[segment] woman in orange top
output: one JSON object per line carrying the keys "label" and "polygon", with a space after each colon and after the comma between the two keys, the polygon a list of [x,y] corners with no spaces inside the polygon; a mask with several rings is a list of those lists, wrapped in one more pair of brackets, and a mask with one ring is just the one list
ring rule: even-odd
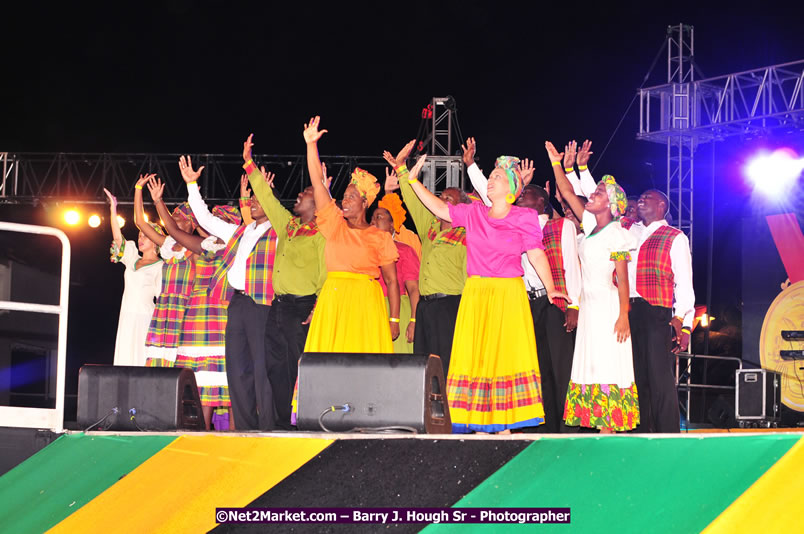
{"label": "woman in orange top", "polygon": [[[400,335],[400,296],[395,262],[398,258],[398,252],[390,234],[368,224],[365,211],[374,201],[380,188],[374,176],[359,168],[355,169],[342,201],[343,210],[337,207],[327,188],[316,144],[326,131],[317,129],[321,117],[315,117],[305,124],[304,136],[307,147],[307,161],[314,191],[317,224],[326,241],[325,253],[328,275],[317,302],[305,346],[305,352],[393,353],[392,341]],[[390,318],[387,311],[382,291],[377,280],[381,274],[388,289]]]}

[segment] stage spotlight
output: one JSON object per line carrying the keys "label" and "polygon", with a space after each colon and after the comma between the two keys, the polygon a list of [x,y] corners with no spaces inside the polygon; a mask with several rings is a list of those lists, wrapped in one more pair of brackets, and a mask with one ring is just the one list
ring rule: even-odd
{"label": "stage spotlight", "polygon": [[118,215],[117,216],[117,221],[119,225],[120,228],[123,228],[125,224],[126,221],[125,220],[122,216]]}
{"label": "stage spotlight", "polygon": [[804,169],[804,158],[799,158],[796,152],[787,148],[777,150],[770,154],[761,154],[756,157],[746,166],[745,173],[756,189],[768,196],[779,198],[795,184]]}
{"label": "stage spotlight", "polygon": [[77,225],[81,221],[81,216],[79,212],[73,209],[65,211],[63,216],[65,221],[68,225],[73,226]]}
{"label": "stage spotlight", "polygon": [[95,228],[99,227],[101,223],[101,219],[99,215],[95,214],[94,214],[90,216],[88,220],[88,224],[91,228]]}

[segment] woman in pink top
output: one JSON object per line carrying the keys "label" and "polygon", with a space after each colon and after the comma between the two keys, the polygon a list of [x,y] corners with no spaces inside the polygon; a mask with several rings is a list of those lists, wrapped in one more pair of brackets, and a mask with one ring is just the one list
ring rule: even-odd
{"label": "woman in pink top", "polygon": [[435,216],[466,228],[467,264],[468,277],[459,308],[447,381],[447,392],[454,433],[479,432],[508,432],[512,429],[539,425],[544,421],[537,353],[530,309],[522,277],[521,254],[525,252],[545,285],[549,299],[568,297],[555,291],[548,262],[543,250],[541,230],[537,212],[512,205],[522,190],[523,182],[516,157],[499,157],[488,180],[488,196],[492,203],[491,208],[480,203],[448,205],[426,189],[416,178],[424,160],[424,155],[410,173],[411,186],[424,204]]}

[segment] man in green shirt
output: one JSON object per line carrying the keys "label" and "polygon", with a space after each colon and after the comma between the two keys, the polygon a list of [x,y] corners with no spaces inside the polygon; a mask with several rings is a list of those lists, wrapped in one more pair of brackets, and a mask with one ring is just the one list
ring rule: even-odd
{"label": "man in green shirt", "polygon": [[[386,180],[386,191],[399,189],[422,242],[422,254],[419,279],[420,299],[416,314],[416,327],[414,341],[414,353],[437,354],[441,358],[446,378],[452,348],[453,336],[461,294],[466,280],[466,258],[465,229],[461,227],[453,228],[450,222],[435,217],[421,202],[411,188],[408,179],[408,170],[405,163],[415,142],[411,140],[395,158],[386,150],[384,157],[397,173]],[[447,188],[440,194],[443,200],[452,205],[471,202],[465,192],[455,188]]]}
{"label": "man in green shirt", "polygon": [[305,344],[313,308],[327,275],[324,252],[325,240],[316,225],[312,186],[299,193],[292,213],[283,207],[272,191],[273,174],[260,171],[251,159],[252,139],[251,134],[244,144],[243,156],[245,169],[255,196],[263,208],[277,235],[277,247],[273,270],[274,299],[270,311],[267,328],[273,331],[277,340],[269,347],[268,378],[274,387],[274,400],[277,411],[277,427],[291,429],[291,403],[298,370],[298,361]]}

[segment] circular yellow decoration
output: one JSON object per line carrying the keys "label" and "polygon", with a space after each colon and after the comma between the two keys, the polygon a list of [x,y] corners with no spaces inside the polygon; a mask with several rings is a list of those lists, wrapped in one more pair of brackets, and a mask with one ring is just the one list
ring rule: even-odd
{"label": "circular yellow decoration", "polygon": [[760,357],[762,368],[781,373],[781,397],[783,404],[792,409],[804,413],[804,371],[796,369],[802,365],[802,361],[782,360],[779,354],[779,350],[797,350],[802,348],[802,342],[784,340],[781,336],[781,330],[801,330],[804,326],[804,281],[800,281],[789,286],[778,295],[771,304],[762,325],[759,345]]}
{"label": "circular yellow decoration", "polygon": [[510,204],[512,204],[515,202],[516,198],[513,193],[508,193],[506,197],[506,202]]}

